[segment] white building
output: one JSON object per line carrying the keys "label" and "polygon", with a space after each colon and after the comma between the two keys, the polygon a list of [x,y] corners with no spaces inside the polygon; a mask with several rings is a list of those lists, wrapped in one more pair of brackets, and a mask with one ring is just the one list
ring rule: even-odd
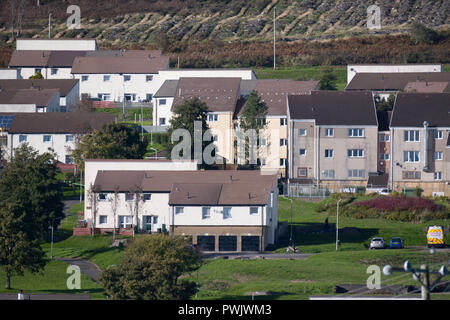
{"label": "white building", "polygon": [[359,64],[355,65],[347,65],[347,83],[348,85],[355,75],[359,73],[407,73],[411,72],[415,73],[424,72],[443,72],[443,66],[440,64]]}
{"label": "white building", "polygon": [[83,135],[94,130],[99,130],[106,124],[114,122],[114,116],[109,114],[97,113],[69,112],[71,113],[38,113],[32,114],[28,113],[18,114],[13,114],[10,128],[6,130],[8,133],[7,143],[8,157],[13,156],[15,148],[19,147],[22,143],[27,143],[40,153],[50,152],[55,154],[55,159],[61,163],[72,164],[73,160],[71,154],[73,149],[75,149],[77,140]]}
{"label": "white building", "polygon": [[[167,231],[173,234],[189,237],[203,251],[223,251],[227,252],[246,251],[262,251],[269,245],[275,243],[277,226],[277,199],[278,191],[276,175],[261,175],[259,171],[224,171],[220,170],[200,171],[169,171],[103,170],[97,172],[91,195],[87,199],[85,215],[89,225],[104,231],[109,231],[114,228],[128,229],[133,228],[138,232],[150,232]],[[113,210],[115,201],[117,199],[116,211]]]}
{"label": "white building", "polygon": [[17,79],[17,70],[15,69],[0,69],[0,79]]}
{"label": "white building", "polygon": [[16,50],[41,50],[64,51],[93,51],[97,50],[97,44],[95,39],[16,39]]}

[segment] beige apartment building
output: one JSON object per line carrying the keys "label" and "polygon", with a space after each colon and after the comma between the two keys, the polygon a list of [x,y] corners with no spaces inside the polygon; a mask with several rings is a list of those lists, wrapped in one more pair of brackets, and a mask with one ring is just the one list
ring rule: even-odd
{"label": "beige apartment building", "polygon": [[369,176],[378,175],[377,167],[378,149],[378,124],[374,102],[370,92],[313,91],[310,95],[288,95],[288,171],[289,183],[319,186],[337,192],[341,192],[347,188],[354,188],[360,186],[366,186]]}
{"label": "beige apartment building", "polygon": [[450,114],[450,94],[446,93],[398,93],[390,124],[391,136],[391,169],[390,184],[393,189],[399,191],[406,189],[418,187],[422,189],[424,195],[445,196],[450,196],[450,154],[449,150]]}

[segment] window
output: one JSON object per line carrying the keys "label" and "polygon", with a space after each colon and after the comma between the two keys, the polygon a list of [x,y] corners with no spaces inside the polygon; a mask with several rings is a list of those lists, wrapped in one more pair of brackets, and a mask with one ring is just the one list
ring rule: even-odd
{"label": "window", "polygon": [[132,81],[131,80],[131,75],[124,75],[124,82]]}
{"label": "window", "polygon": [[333,137],[334,135],[334,129],[330,128],[326,128],[325,131],[325,136],[328,137]]}
{"label": "window", "polygon": [[149,231],[153,230],[152,229],[152,216],[151,216],[145,215],[147,216],[143,216],[142,222],[143,226],[143,229]]}
{"label": "window", "polygon": [[158,224],[158,216],[153,216],[153,224]]}
{"label": "window", "polygon": [[99,93],[98,96],[98,98],[104,101],[111,101],[111,95],[108,93]]}
{"label": "window", "polygon": [[280,126],[286,126],[287,124],[287,118],[280,118]]}
{"label": "window", "polygon": [[66,135],[65,140],[67,142],[73,142],[73,135]]}
{"label": "window", "polygon": [[418,142],[420,138],[420,134],[419,130],[405,130],[404,133],[404,141],[407,142]]}
{"label": "window", "polygon": [[306,136],[307,134],[307,130],[305,129],[299,129],[299,135],[302,136]]}
{"label": "window", "polygon": [[364,129],[349,129],[348,132],[348,136],[351,137],[364,137]]}
{"label": "window", "polygon": [[299,152],[300,157],[301,156],[305,156],[306,154],[306,149],[300,149]]}
{"label": "window", "polygon": [[380,154],[380,160],[390,160],[390,154]]}
{"label": "window", "polygon": [[418,171],[403,171],[402,173],[403,179],[421,179],[421,173]]}
{"label": "window", "polygon": [[330,170],[323,170],[322,174],[323,178],[334,178],[335,176],[335,171],[332,169],[328,169]]}
{"label": "window", "polygon": [[264,158],[260,158],[260,164],[261,166],[265,166],[267,163],[266,164],[266,159]]}
{"label": "window", "polygon": [[111,79],[110,75],[104,75],[103,77],[103,81],[106,82],[110,82],[110,77]]}
{"label": "window", "polygon": [[51,142],[52,139],[50,138],[52,138],[51,135],[44,135],[43,138],[43,142]]}
{"label": "window", "polygon": [[148,94],[147,92],[146,97],[147,102],[148,102],[152,101],[153,95],[154,94]]}
{"label": "window", "polygon": [[136,101],[136,94],[130,93],[125,93],[124,96],[125,101]]}
{"label": "window", "polygon": [[106,201],[107,199],[107,194],[103,193],[100,193],[99,196],[99,201]]}
{"label": "window", "polygon": [[119,227],[122,228],[130,228],[132,225],[132,217],[130,216],[119,216]]}
{"label": "window", "polygon": [[143,196],[143,200],[146,201],[151,201],[151,194],[149,193],[144,193]]}
{"label": "window", "polygon": [[434,175],[434,180],[442,180],[442,172],[435,172]]}
{"label": "window", "polygon": [[107,224],[107,216],[105,215],[100,215],[99,218],[99,224]]}
{"label": "window", "polygon": [[58,73],[58,69],[56,68],[52,68],[51,71],[51,75],[56,75]]}
{"label": "window", "polygon": [[34,74],[35,72],[35,74],[39,73],[37,72],[42,73],[42,69],[40,68],[35,68]]}
{"label": "window", "polygon": [[229,207],[224,207],[223,210],[223,219],[230,219],[231,217],[231,209],[233,208]]}
{"label": "window", "polygon": [[298,177],[307,177],[307,168],[298,168]]}
{"label": "window", "polygon": [[334,154],[334,150],[332,149],[325,149],[325,158],[333,158]]}
{"label": "window", "polygon": [[443,160],[443,153],[441,152],[435,152],[434,155],[434,159],[437,160]]}
{"label": "window", "polygon": [[72,156],[66,155],[65,158],[65,163],[68,164],[73,164],[74,162]]}
{"label": "window", "polygon": [[207,121],[211,121],[210,122],[214,121],[218,121],[218,115],[216,114],[208,114],[207,119]]}
{"label": "window", "polygon": [[280,146],[286,146],[287,144],[287,139],[280,139]]}
{"label": "window", "polygon": [[90,76],[84,75],[81,77],[82,82],[88,81],[89,77]]}
{"label": "window", "polygon": [[281,158],[280,161],[280,166],[286,166],[286,159],[285,158]]}
{"label": "window", "polygon": [[258,207],[250,207],[249,211],[250,215],[254,215],[258,214]]}
{"label": "window", "polygon": [[351,169],[353,170],[348,170],[348,177],[351,178],[364,178],[365,176],[365,171],[363,170],[355,169]]}
{"label": "window", "polygon": [[390,140],[390,135],[387,135],[383,134],[381,135],[380,136],[380,142],[389,142]]}
{"label": "window", "polygon": [[360,158],[364,157],[364,150],[362,149],[348,149],[348,157],[353,158]]}
{"label": "window", "polygon": [[266,139],[264,138],[260,138],[259,141],[259,146],[266,146]]}
{"label": "window", "polygon": [[202,219],[209,219],[211,217],[210,212],[210,207],[202,207]]}
{"label": "window", "polygon": [[128,201],[133,201],[135,198],[135,194],[131,193],[126,193],[125,196],[125,200]]}
{"label": "window", "polygon": [[159,121],[159,125],[161,126],[166,125],[166,119],[164,118],[160,118]]}
{"label": "window", "polygon": [[184,212],[184,207],[175,207],[175,214],[183,214]]}
{"label": "window", "polygon": [[149,82],[153,80],[153,75],[147,75],[146,78],[146,82]]}
{"label": "window", "polygon": [[27,135],[19,135],[19,142],[26,142],[27,140]]}
{"label": "window", "polygon": [[416,163],[414,162],[419,162],[419,151],[404,151],[404,162],[411,162]]}
{"label": "window", "polygon": [[159,105],[162,106],[162,105],[166,105],[166,99],[160,99],[159,101]]}
{"label": "window", "polygon": [[443,131],[439,130],[435,130],[434,133],[434,138],[437,139],[443,139]]}

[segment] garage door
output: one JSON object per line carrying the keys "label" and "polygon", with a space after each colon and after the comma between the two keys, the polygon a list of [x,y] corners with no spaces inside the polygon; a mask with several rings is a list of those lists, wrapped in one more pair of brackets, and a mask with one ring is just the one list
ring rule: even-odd
{"label": "garage door", "polygon": [[197,245],[199,250],[204,251],[215,251],[215,236],[197,236]]}
{"label": "garage door", "polygon": [[237,236],[219,236],[219,251],[237,251]]}
{"label": "garage door", "polygon": [[260,245],[260,237],[258,236],[242,236],[241,241],[242,239],[242,251],[259,251]]}

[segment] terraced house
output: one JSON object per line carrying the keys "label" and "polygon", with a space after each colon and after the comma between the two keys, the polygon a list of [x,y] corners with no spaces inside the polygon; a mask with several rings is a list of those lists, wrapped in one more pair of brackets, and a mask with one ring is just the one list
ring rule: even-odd
{"label": "terraced house", "polygon": [[398,93],[390,124],[391,142],[390,185],[399,192],[405,189],[420,187],[426,195],[444,196],[450,196],[450,188],[449,184],[450,174],[449,134],[450,130],[450,93]]}
{"label": "terraced house", "polygon": [[324,187],[336,192],[359,186],[366,186],[369,176],[378,174],[377,168],[378,146],[378,124],[374,102],[370,92],[313,91],[310,95],[288,95],[288,172],[289,184],[311,185]]}

